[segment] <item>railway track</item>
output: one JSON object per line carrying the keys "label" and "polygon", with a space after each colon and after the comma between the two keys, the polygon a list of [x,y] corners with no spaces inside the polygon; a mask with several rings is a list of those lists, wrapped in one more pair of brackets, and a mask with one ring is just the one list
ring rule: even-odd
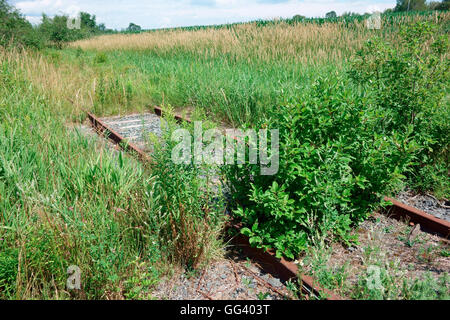
{"label": "railway track", "polygon": [[[163,111],[160,107],[154,107],[154,113],[147,113],[107,118],[98,118],[93,114],[88,112],[88,118],[97,132],[104,135],[116,143],[121,145],[125,150],[130,151],[143,161],[152,161],[147,153],[151,151],[151,147],[146,142],[146,137],[150,132],[159,136],[161,135],[161,118]],[[272,274],[276,273],[281,280],[286,281],[298,279],[301,284],[301,289],[304,294],[308,296],[325,296],[327,300],[341,300],[341,297],[328,290],[321,288],[313,278],[304,275],[299,278],[298,268],[296,264],[285,260],[276,258],[274,251],[257,249],[250,246],[248,238],[240,234],[238,225],[230,225],[228,229],[234,230],[236,235],[231,239],[233,244],[243,250],[247,256],[257,261],[264,270]],[[391,198],[386,197],[385,200],[393,204],[386,207],[382,212],[392,218],[397,219],[413,225],[420,224],[422,230],[428,232],[438,235],[449,240],[450,234],[450,222],[437,218],[430,214]],[[175,119],[179,122],[185,121],[190,122],[192,121],[176,114]]]}

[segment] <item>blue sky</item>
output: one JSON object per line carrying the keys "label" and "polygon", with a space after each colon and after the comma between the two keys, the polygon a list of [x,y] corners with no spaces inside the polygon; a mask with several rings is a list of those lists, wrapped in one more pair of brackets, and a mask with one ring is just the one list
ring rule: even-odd
{"label": "blue sky", "polygon": [[144,28],[155,28],[184,26],[217,24],[248,21],[258,19],[267,19],[281,17],[286,18],[298,14],[310,17],[317,17],[324,16],[326,12],[333,10],[340,14],[346,11],[363,13],[395,7],[396,0],[377,0],[373,1],[355,0],[224,0],[88,0],[8,0],[14,5],[33,23],[38,23],[43,12],[49,15],[64,13],[71,15],[78,11],[84,11],[96,15],[98,23],[105,23],[108,28],[121,29],[127,27],[130,22],[136,23]]}

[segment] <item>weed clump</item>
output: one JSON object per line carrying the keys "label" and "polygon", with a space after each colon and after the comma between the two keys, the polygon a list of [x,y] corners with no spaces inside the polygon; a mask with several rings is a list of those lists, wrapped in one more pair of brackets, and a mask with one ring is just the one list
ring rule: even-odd
{"label": "weed clump", "polygon": [[209,177],[214,174],[211,167],[207,165],[177,164],[171,160],[172,151],[176,143],[172,140],[171,133],[176,127],[169,115],[166,119],[167,126],[162,140],[153,139],[155,147],[152,157],[154,161],[151,168],[155,183],[151,188],[151,193],[155,199],[158,210],[156,219],[158,223],[161,251],[168,260],[187,269],[196,269],[211,259],[221,254],[222,245],[219,238],[224,222],[224,206],[217,194]]}

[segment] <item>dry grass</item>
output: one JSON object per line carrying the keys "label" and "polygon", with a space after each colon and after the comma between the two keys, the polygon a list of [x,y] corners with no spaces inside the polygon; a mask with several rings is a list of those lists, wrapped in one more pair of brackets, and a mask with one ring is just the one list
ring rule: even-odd
{"label": "dry grass", "polygon": [[308,62],[322,60],[340,61],[351,49],[359,47],[364,42],[368,33],[363,24],[355,24],[355,28],[349,29],[345,25],[337,23],[327,23],[322,25],[312,24],[300,24],[290,25],[286,23],[280,23],[272,26],[260,27],[253,23],[236,26],[231,29],[215,29],[211,28],[193,31],[177,30],[168,30],[135,34],[106,35],[91,39],[74,42],[71,47],[80,47],[87,50],[94,50],[109,51],[121,49],[130,50],[148,50],[162,54],[168,54],[177,51],[203,56],[207,58],[216,58],[224,55],[233,57],[234,59],[247,60],[269,61],[273,60],[282,61],[294,61]]}
{"label": "dry grass", "polygon": [[[62,57],[63,53],[56,51],[52,51],[45,53],[22,50],[8,50],[0,49],[0,61],[11,64],[16,66],[15,73],[20,74],[32,83],[34,88],[40,92],[43,98],[50,101],[54,111],[64,113],[67,119],[76,119],[86,111],[92,111],[101,103],[102,95],[106,95],[113,113],[124,111],[136,111],[132,106],[128,105],[126,100],[127,92],[126,86],[128,78],[109,69],[97,67],[91,63],[84,63],[81,59],[75,63],[66,60]],[[133,80],[137,82],[141,81],[139,74],[133,74]],[[105,112],[99,110],[100,115]]]}
{"label": "dry grass", "polygon": [[40,53],[24,50],[11,52],[2,50],[0,53],[0,60],[17,66],[15,73],[21,73],[25,78],[33,83],[33,87],[41,93],[44,99],[50,100],[54,111],[66,113],[69,119],[78,116],[85,110],[91,109],[94,104],[97,78],[94,70],[86,68],[82,70],[76,65],[63,64],[55,63],[54,59],[58,59],[57,55],[51,57],[47,57]]}
{"label": "dry grass", "polygon": [[74,42],[70,46],[90,50],[110,51],[117,50],[148,50],[162,55],[180,52],[208,58],[214,58],[225,56],[238,60],[246,60],[250,63],[257,61],[297,62],[312,64],[320,62],[340,62],[356,49],[360,47],[366,39],[376,33],[389,37],[393,34],[388,30],[393,24],[398,26],[414,20],[448,20],[450,16],[447,12],[434,16],[401,16],[391,20],[385,19],[384,26],[381,31],[368,30],[364,21],[351,23],[339,22],[327,22],[322,24],[310,23],[302,23],[290,24],[282,22],[262,27],[254,23],[236,25],[230,28],[208,28],[197,30],[185,30],[181,29],[165,30],[135,34],[106,35],[90,39]]}

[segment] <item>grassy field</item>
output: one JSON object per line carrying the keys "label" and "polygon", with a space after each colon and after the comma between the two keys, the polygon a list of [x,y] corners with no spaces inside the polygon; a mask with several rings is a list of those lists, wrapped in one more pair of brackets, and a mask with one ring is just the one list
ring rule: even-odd
{"label": "grassy field", "polygon": [[351,56],[370,37],[378,35],[395,42],[392,31],[408,21],[423,20],[441,21],[445,26],[449,19],[449,13],[439,13],[438,15],[402,17],[390,21],[386,28],[379,30],[367,30],[364,21],[349,24],[344,22],[304,23],[291,24],[284,22],[263,26],[256,23],[238,25],[232,28],[208,28],[197,30],[165,30],[133,35],[108,35],[72,43],[71,48],[60,52],[50,52],[49,56],[58,64],[68,68],[64,76],[72,75],[74,79],[58,79],[78,86],[78,91],[68,91],[77,106],[89,107],[101,114],[112,114],[123,110],[125,102],[131,108],[139,109],[148,104],[167,105],[177,108],[194,110],[215,120],[234,126],[254,123],[256,119],[264,117],[266,111],[285,99],[296,96],[315,79],[343,69]]}
{"label": "grassy field", "polygon": [[[206,118],[227,126],[244,126],[257,124],[279,106],[293,99],[308,99],[308,94],[320,92],[316,79],[334,79],[347,71],[351,59],[370,37],[377,35],[396,44],[398,25],[414,21],[432,21],[448,31],[450,13],[445,12],[437,14],[385,17],[385,27],[380,30],[368,30],[363,21],[259,22],[222,27],[164,30],[132,35],[108,35],[75,42],[62,50],[46,49],[39,51],[0,48],[0,298],[10,299],[39,298],[59,299],[78,298],[150,298],[150,289],[162,274],[175,265],[194,268],[215,256],[220,256],[223,245],[217,238],[223,222],[218,208],[210,208],[210,197],[198,197],[198,193],[209,195],[197,168],[177,168],[168,160],[163,147],[155,157],[158,165],[148,168],[124,155],[109,152],[73,128],[75,124],[85,120],[87,110],[99,115],[113,115],[146,110],[150,104],[187,111],[193,118]],[[65,289],[68,265],[79,265],[83,273],[83,290],[77,296]],[[330,91],[352,108],[355,100],[345,89]],[[325,105],[331,100],[324,94],[320,101]]]}
{"label": "grassy field", "polygon": [[[169,168],[153,167],[151,171],[127,155],[109,150],[73,127],[72,120],[83,113],[82,109],[67,109],[60,76],[64,70],[35,53],[1,51],[0,90],[0,299],[118,299],[151,298],[150,291],[162,272],[168,271],[168,265],[181,261],[182,265],[198,267],[222,249],[216,238],[222,222],[216,218],[212,207],[208,226],[194,217],[202,207],[198,195],[206,190],[193,174],[163,176]],[[173,241],[163,241],[164,226],[170,226],[166,219],[173,223],[179,218],[191,228],[187,236],[178,240],[176,229]],[[67,268],[71,265],[77,265],[82,271],[82,290],[74,294],[66,290]],[[173,217],[177,209],[169,208],[177,203],[178,197],[191,199],[182,204],[189,213],[189,217]],[[180,186],[183,190],[171,193],[167,186]],[[198,257],[194,264],[187,260],[191,256]],[[178,249],[177,255],[171,253]]]}

